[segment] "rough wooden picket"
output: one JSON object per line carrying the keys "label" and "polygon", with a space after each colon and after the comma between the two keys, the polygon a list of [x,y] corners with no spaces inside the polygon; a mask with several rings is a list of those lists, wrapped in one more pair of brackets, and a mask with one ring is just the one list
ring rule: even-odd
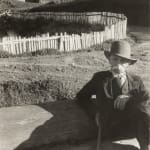
{"label": "rough wooden picket", "polygon": [[50,36],[49,33],[44,34],[35,36],[36,37],[25,38],[11,36],[12,37],[3,37],[0,43],[0,50],[8,52],[10,54],[15,55],[19,55],[25,53],[29,53],[47,49],[54,49],[58,50],[62,52],[67,52],[75,50],[79,50],[88,48],[93,45],[102,44],[104,41],[112,39],[115,40],[126,38],[126,34],[127,18],[122,14],[118,14],[106,12],[75,13],[57,12],[44,12],[28,13],[24,13],[8,12],[14,17],[28,17],[32,18],[33,15],[35,15],[34,17],[40,16],[44,17],[48,17],[48,19],[52,18],[58,21],[73,22],[77,23],[90,24],[100,24],[105,26],[105,27],[104,31],[100,31],[87,33],[75,34],[69,35],[66,33],[60,33],[60,35],[59,36],[57,32],[54,36]]}

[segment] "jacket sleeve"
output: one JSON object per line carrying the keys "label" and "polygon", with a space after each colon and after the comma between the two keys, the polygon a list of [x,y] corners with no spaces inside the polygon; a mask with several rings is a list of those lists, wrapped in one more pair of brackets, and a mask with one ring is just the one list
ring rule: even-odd
{"label": "jacket sleeve", "polygon": [[147,91],[143,82],[141,78],[139,76],[138,80],[138,84],[139,82],[138,87],[137,89],[133,89],[130,93],[131,97],[129,101],[130,104],[134,105],[138,105],[143,103],[147,104],[145,103],[149,104],[148,103],[150,104],[150,99],[148,91]]}
{"label": "jacket sleeve", "polygon": [[97,83],[98,79],[97,81],[96,73],[91,80],[77,93],[76,99],[76,103],[88,113],[88,115],[92,116],[90,117],[95,117],[95,115],[97,111],[96,105],[94,101],[91,97],[93,96],[91,95],[96,95]]}

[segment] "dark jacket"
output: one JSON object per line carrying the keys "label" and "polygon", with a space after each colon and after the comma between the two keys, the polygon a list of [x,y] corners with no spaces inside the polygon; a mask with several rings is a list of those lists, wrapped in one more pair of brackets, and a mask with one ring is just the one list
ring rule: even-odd
{"label": "dark jacket", "polygon": [[[140,77],[127,73],[127,90],[126,87],[122,89],[114,86],[113,89],[114,90],[113,93],[118,92],[115,97],[111,95],[111,90],[110,85],[112,84],[113,87],[112,78],[112,73],[109,71],[101,71],[103,72],[98,72],[94,74],[93,78],[79,91],[77,95],[77,102],[82,108],[86,110],[89,115],[95,116],[96,112],[98,112],[102,113],[112,108],[109,108],[110,105],[108,104],[112,104],[113,106],[113,103],[116,97],[121,94],[129,94],[130,96],[130,98],[126,106],[127,108],[128,104],[138,106],[142,106],[149,105],[149,97],[144,85]],[[96,98],[96,100],[92,100],[93,94]]]}

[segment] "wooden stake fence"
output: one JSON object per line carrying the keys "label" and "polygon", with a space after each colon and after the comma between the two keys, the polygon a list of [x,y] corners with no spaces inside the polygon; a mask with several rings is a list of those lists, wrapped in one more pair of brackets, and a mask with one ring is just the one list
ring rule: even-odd
{"label": "wooden stake fence", "polygon": [[69,12],[18,12],[12,11],[14,12],[8,12],[8,16],[11,16],[15,18],[33,19],[40,18],[42,17],[46,19],[52,19],[56,21],[60,21],[76,23],[87,24],[96,24],[107,25],[111,25],[116,23],[121,20],[126,20],[127,18],[123,14],[119,14],[107,12],[85,12],[81,13]]}
{"label": "wooden stake fence", "polygon": [[117,24],[115,24],[111,26],[110,27],[106,26],[104,31],[87,33],[81,33],[81,35],[75,34],[69,35],[66,33],[61,33],[60,35],[50,36],[48,33],[41,36],[32,37],[28,38],[14,37],[3,37],[2,41],[0,44],[0,50],[2,50],[14,55],[17,55],[25,53],[29,53],[41,50],[48,49],[54,49],[58,50],[62,52],[64,51],[67,52],[76,50],[85,49],[93,45],[102,44],[104,41],[112,39],[117,39],[115,40],[121,39],[126,37],[126,30],[124,29],[125,25],[123,25],[127,22],[120,22]]}
{"label": "wooden stake fence", "polygon": [[46,14],[46,17],[52,17],[56,19],[54,20],[73,22],[93,24],[102,24],[106,27],[104,31],[87,33],[81,33],[81,35],[75,34],[69,35],[66,33],[61,33],[60,35],[56,34],[55,36],[50,36],[49,33],[34,37],[27,38],[15,37],[3,37],[0,43],[0,50],[2,50],[14,55],[33,52],[46,49],[54,49],[58,50],[62,52],[64,51],[67,52],[81,49],[85,49],[93,45],[100,44],[102,44],[104,41],[112,39],[116,40],[126,38],[126,34],[127,18],[122,14],[117,14],[106,12],[101,12],[79,13],[70,13],[62,12],[64,13],[56,12],[44,12],[39,13],[31,13],[26,13],[21,14],[15,13],[10,14],[19,17],[23,15],[24,17],[26,16],[30,17],[34,16],[35,17],[39,15],[42,16]]}
{"label": "wooden stake fence", "polygon": [[52,36],[50,37],[49,35],[45,35],[45,38],[44,36],[40,37],[36,36],[38,37],[23,38],[19,37],[4,37],[2,38],[2,42],[0,44],[1,49],[0,50],[5,51],[11,54],[16,55],[26,53],[34,52],[39,50],[50,49],[56,49],[60,48],[58,46],[58,39],[61,37],[57,36]]}

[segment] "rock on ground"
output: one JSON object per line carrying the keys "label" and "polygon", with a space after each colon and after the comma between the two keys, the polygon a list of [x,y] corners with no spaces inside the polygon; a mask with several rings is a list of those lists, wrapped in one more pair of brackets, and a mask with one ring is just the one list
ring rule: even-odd
{"label": "rock on ground", "polygon": [[56,143],[71,142],[75,142],[93,138],[96,137],[96,129],[95,125],[79,107],[72,101],[68,102],[64,101],[57,101],[49,103],[40,105],[34,105],[18,107],[1,108],[0,111],[0,150],[22,150],[26,148],[38,147],[42,145],[48,144],[51,146],[58,144]]}

